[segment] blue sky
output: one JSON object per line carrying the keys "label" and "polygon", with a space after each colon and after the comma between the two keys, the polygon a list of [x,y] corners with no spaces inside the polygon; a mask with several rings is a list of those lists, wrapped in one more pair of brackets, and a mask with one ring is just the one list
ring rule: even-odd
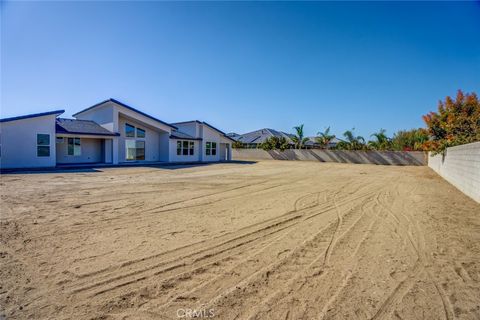
{"label": "blue sky", "polygon": [[194,119],[204,120],[226,131],[242,133],[265,127],[291,132],[293,126],[304,123],[307,134],[312,135],[328,126],[337,134],[355,126],[357,133],[367,137],[374,131],[384,127],[390,135],[397,130],[423,126],[421,115],[435,109],[439,99],[455,94],[457,89],[480,92],[480,6],[478,2],[306,2],[302,3],[272,2],[197,3],[123,2],[1,2],[1,118],[63,108],[67,117],[83,108],[112,97],[169,122]]}

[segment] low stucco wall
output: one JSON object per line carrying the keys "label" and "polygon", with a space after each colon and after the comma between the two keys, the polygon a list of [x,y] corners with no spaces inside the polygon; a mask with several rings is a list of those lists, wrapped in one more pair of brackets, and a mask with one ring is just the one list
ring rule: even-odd
{"label": "low stucco wall", "polygon": [[233,149],[232,156],[232,160],[294,160],[313,161],[328,162],[347,163],[366,164],[389,165],[407,165],[422,166],[427,164],[427,155],[423,152],[382,151],[354,151],[332,150],[321,150],[317,149],[301,150],[291,150],[279,151],[277,150],[267,151],[260,149]]}
{"label": "low stucco wall", "polygon": [[428,156],[428,166],[431,168],[442,177],[471,198],[480,203],[480,142],[476,142],[459,146],[448,148],[444,155]]}

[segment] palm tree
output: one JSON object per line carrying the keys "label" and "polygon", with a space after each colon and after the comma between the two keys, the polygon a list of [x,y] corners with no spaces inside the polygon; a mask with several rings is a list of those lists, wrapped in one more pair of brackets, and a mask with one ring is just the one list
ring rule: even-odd
{"label": "palm tree", "polygon": [[330,127],[327,127],[324,132],[318,132],[317,134],[316,141],[323,147],[321,148],[326,148],[328,149],[329,144],[331,141],[331,140],[335,138],[335,135],[331,135],[330,132]]}
{"label": "palm tree", "polygon": [[304,137],[304,130],[303,132],[304,125],[302,124],[299,126],[294,127],[295,131],[296,131],[295,135],[291,138],[294,143],[295,143],[295,147],[298,149],[301,149],[308,140],[308,138]]}
{"label": "palm tree", "polygon": [[352,130],[348,130],[343,133],[344,137],[346,138],[346,142],[344,143],[339,144],[339,148],[344,148],[348,150],[364,150],[366,149],[365,140],[362,136],[355,136],[354,133],[355,128],[352,128]]}
{"label": "palm tree", "polygon": [[374,133],[370,136],[372,137],[376,137],[374,141],[369,141],[368,144],[371,147],[376,150],[383,150],[390,149],[391,147],[391,139],[387,137],[385,129],[380,129],[379,132]]}

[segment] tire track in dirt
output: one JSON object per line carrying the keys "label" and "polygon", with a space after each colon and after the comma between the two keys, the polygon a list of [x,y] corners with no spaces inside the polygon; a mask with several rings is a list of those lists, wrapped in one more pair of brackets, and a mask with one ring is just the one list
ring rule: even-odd
{"label": "tire track in dirt", "polygon": [[[276,224],[272,226],[268,226],[265,228],[260,229],[259,231],[266,230],[271,228],[274,226],[280,225],[283,223],[276,223]],[[241,236],[240,235],[239,239],[246,237],[244,236],[249,236],[249,235],[258,233],[258,231],[254,231],[249,234]],[[149,268],[145,268],[145,270],[141,270],[141,272],[146,272],[151,271],[151,267],[147,267]],[[208,250],[211,250],[211,248],[206,249],[201,251],[204,252]],[[124,277],[125,279],[125,275],[124,275],[119,276],[123,279]],[[127,285],[133,282],[129,281],[127,281],[130,282],[124,285]],[[139,279],[138,281],[139,281],[142,281],[146,279]],[[225,244],[226,243],[221,243],[220,246]],[[298,219],[300,217],[295,217],[295,219]],[[105,280],[106,282],[111,281],[109,280]],[[263,238],[263,236],[262,236],[258,238]],[[135,272],[135,274],[138,274],[138,272]],[[134,282],[137,282],[137,281],[136,279]],[[238,240],[238,238],[236,239],[233,240]],[[160,267],[158,266],[153,266],[156,267]],[[288,221],[290,218],[286,220]],[[224,250],[228,250],[228,247],[227,249]],[[231,241],[226,242],[227,243]],[[214,247],[215,248],[219,246]],[[163,264],[164,263],[160,264],[163,265]],[[293,213],[295,212],[290,212]]]}
{"label": "tire track in dirt", "polygon": [[[229,197],[223,197],[220,199],[210,201],[203,203],[193,205],[154,211],[148,210],[138,212],[133,216],[129,214],[125,215],[98,220],[97,223],[108,223],[108,228],[120,227],[128,224],[133,221],[137,223],[148,220],[144,218],[155,217],[157,214],[162,213],[188,209],[205,206],[222,201],[226,201],[249,194],[251,193],[246,191],[246,193]],[[107,226],[99,225],[93,226],[91,222],[78,223],[70,227],[67,231],[61,232],[57,232],[50,234],[45,234],[36,236],[31,240],[36,240],[48,237],[55,237],[65,235],[70,235],[76,233],[82,233],[86,231],[101,230]],[[168,203],[156,208],[164,208],[169,206],[207,198],[211,196],[219,195],[228,192],[235,191],[242,188],[246,188],[254,186],[258,184],[253,184],[235,188],[234,188],[227,191],[214,193],[206,195]],[[284,185],[276,185],[257,190],[254,192],[263,192],[275,188],[283,186]],[[85,226],[92,226],[90,228],[85,228]],[[136,215],[140,214],[141,219]],[[118,199],[113,201],[123,201]],[[135,203],[130,206],[136,206]],[[115,224],[111,222],[115,220]]]}
{"label": "tire track in dirt", "polygon": [[[260,308],[254,308],[252,312],[246,315],[245,318],[252,319],[260,318],[261,319],[265,317],[268,310],[276,308],[283,305],[287,305],[286,299],[291,295],[305,297],[314,296],[308,291],[312,291],[320,290],[319,281],[328,276],[333,269],[327,267],[326,254],[327,250],[333,251],[339,240],[352,233],[361,220],[365,219],[367,212],[364,207],[368,204],[371,204],[373,198],[378,196],[378,194],[366,198],[357,206],[348,211],[353,212],[356,207],[360,208],[360,214],[352,223],[347,225],[342,218],[343,225],[335,228],[335,232],[332,237],[339,231],[340,227],[345,227],[345,231],[338,236],[333,246],[329,245],[323,253],[319,253],[318,258],[311,263],[303,272],[299,273],[286,284],[281,291],[274,292],[260,303]],[[313,314],[322,317],[322,313],[330,302],[331,304],[345,287],[353,273],[351,270],[345,270],[346,275],[342,281],[342,286],[338,287],[335,293],[323,308]],[[361,240],[357,242],[354,251],[348,255],[348,259],[354,260],[367,237],[369,233],[365,233]],[[367,229],[370,233],[374,224],[378,222],[378,218],[372,217],[373,221],[368,225]],[[306,289],[307,293],[299,294],[304,291],[306,283],[310,286]],[[312,304],[319,307],[320,301],[317,300]],[[349,266],[353,269],[351,262],[345,264]],[[340,212],[340,208],[336,207],[337,214]],[[348,212],[344,216],[350,218]],[[350,214],[352,220],[354,215]],[[303,315],[307,318],[310,317]]]}
{"label": "tire track in dirt", "polygon": [[[311,264],[316,262],[319,259],[323,258],[323,250],[322,254],[318,255],[313,252],[313,256],[305,257],[309,259],[309,264],[305,261],[300,261],[297,259],[302,259],[302,252],[307,246],[314,250],[318,249],[318,243],[319,238],[325,237],[324,231],[328,230],[333,233],[332,222],[323,229],[316,233],[307,241],[293,250],[292,253],[282,259],[281,262],[276,262],[249,275],[250,278],[257,276],[259,277],[255,280],[243,280],[247,282],[242,285],[239,284],[234,286],[233,293],[238,288],[246,287],[248,283],[251,287],[260,287],[251,284],[251,281],[263,282],[262,274],[271,274],[267,277],[270,279],[278,272],[278,269],[283,267],[289,269],[292,264],[291,262],[293,257],[296,266],[303,265],[311,266]],[[227,290],[227,293],[224,293],[211,301],[206,304],[208,305],[213,305],[217,300],[226,295],[233,294]],[[335,209],[332,205],[331,210]],[[329,238],[328,234],[326,238]],[[325,243],[328,241],[322,241]]]}
{"label": "tire track in dirt", "polygon": [[[310,206],[297,210],[291,211],[280,217],[281,219],[276,218],[269,221],[268,220],[266,225],[265,221],[247,227],[241,230],[247,232],[229,239],[223,240],[224,236],[222,236],[215,240],[221,242],[196,250],[191,247],[198,244],[204,244],[205,241],[175,249],[155,255],[146,257],[125,263],[119,266],[88,274],[82,275],[81,278],[85,278],[97,275],[103,272],[125,267],[133,265],[133,264],[142,263],[149,260],[159,258],[161,257],[165,259],[165,256],[172,253],[178,253],[179,250],[184,249],[193,249],[190,253],[173,257],[173,259],[177,259],[186,258],[213,250],[218,248],[235,242],[267,230],[281,227],[285,224],[300,218],[302,216],[296,214],[300,212],[312,208]],[[253,227],[251,226],[259,226],[262,228],[251,231],[247,231]],[[88,278],[87,283],[92,280]]]}
{"label": "tire track in dirt", "polygon": [[[399,230],[403,231],[403,236],[411,246],[417,256],[416,260],[408,275],[398,283],[390,294],[389,294],[375,314],[372,319],[379,319],[393,313],[395,306],[400,303],[405,295],[410,291],[421,274],[425,274],[433,285],[440,298],[444,315],[447,320],[453,319],[454,314],[453,309],[445,295],[441,290],[431,274],[426,268],[428,264],[425,252],[425,240],[422,232],[418,226],[418,224],[413,222],[411,219],[400,210],[401,217],[405,220],[408,227],[406,228],[400,221],[393,210],[387,206],[384,200],[382,201],[377,201],[394,219],[397,223]],[[409,228],[414,228],[414,231],[418,238],[416,242]],[[396,186],[397,197],[400,198],[399,190],[398,188],[399,182]],[[412,189],[410,189],[410,194],[414,194],[417,188],[416,186]]]}
{"label": "tire track in dirt", "polygon": [[[166,256],[172,253],[175,253],[181,250],[189,248],[196,252],[202,252],[212,248],[207,249],[203,248],[196,249],[193,247],[203,244],[209,240],[204,240],[193,243],[156,254],[147,256],[137,259],[128,261],[116,266],[107,268],[100,270],[95,271],[90,273],[78,275],[78,278],[85,278],[97,275],[100,273],[123,267],[129,266],[133,264],[144,262],[148,260]],[[233,233],[225,233],[220,236],[213,239],[215,241],[222,241],[221,239],[233,236],[235,237],[235,234],[243,231],[248,232],[249,229],[256,227],[261,227],[270,223],[274,224],[291,215],[299,212],[305,210],[310,209],[316,205],[309,205],[302,208],[298,208],[298,203],[304,199],[310,196],[309,194],[304,196],[300,197],[296,200],[294,205],[295,209],[279,216],[264,220],[260,222],[241,228],[237,230]]]}
{"label": "tire track in dirt", "polygon": [[[250,191],[228,197],[222,197],[203,203],[173,208],[166,208],[172,205],[180,204],[192,201],[199,200],[213,196],[216,196],[246,188],[259,186],[270,182],[269,179],[257,182],[240,186],[217,192],[172,202],[160,206],[137,212],[133,216],[129,213],[96,221],[98,223],[108,223],[107,226],[92,224],[92,220],[84,223],[77,223],[69,228],[68,231],[45,234],[36,236],[31,240],[37,240],[48,237],[53,237],[83,232],[97,230],[102,230],[106,227],[111,228],[119,228],[127,225],[133,221],[134,223],[148,222],[148,218],[156,217],[160,213],[170,212],[206,206],[223,201],[227,201],[247,195],[252,193]],[[297,179],[288,184],[278,184],[259,189],[260,190],[254,190],[255,193],[261,193],[276,188],[286,186],[290,186],[305,180],[305,178]],[[131,208],[138,205],[135,203],[125,205],[123,208]],[[118,208],[108,209],[110,210],[115,210],[122,209],[122,207]],[[90,204],[98,204],[103,202],[93,202]],[[123,201],[118,199],[110,201]],[[161,210],[157,210],[157,209],[165,208],[167,209]],[[143,200],[141,198],[135,202]],[[111,222],[115,220],[115,224]],[[87,228],[84,226],[90,226]]]}

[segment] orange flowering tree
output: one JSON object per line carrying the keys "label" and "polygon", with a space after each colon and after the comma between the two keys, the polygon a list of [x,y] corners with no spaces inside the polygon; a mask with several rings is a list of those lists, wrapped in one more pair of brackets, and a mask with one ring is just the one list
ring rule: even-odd
{"label": "orange flowering tree", "polygon": [[423,116],[429,134],[431,139],[425,143],[425,149],[434,151],[434,154],[443,152],[447,148],[453,146],[480,141],[480,103],[475,93],[465,94],[459,90],[455,99],[447,96],[444,101],[439,101],[438,112],[431,112]]}

